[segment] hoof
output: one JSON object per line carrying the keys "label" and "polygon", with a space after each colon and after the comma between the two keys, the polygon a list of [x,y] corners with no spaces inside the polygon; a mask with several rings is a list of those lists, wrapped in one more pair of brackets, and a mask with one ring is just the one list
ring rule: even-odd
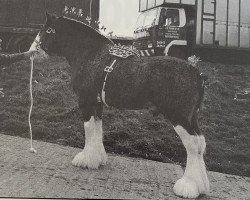
{"label": "hoof", "polygon": [[196,198],[200,195],[198,186],[197,185],[195,182],[186,178],[180,178],[175,184],[173,189],[175,194],[178,196],[186,198]]}
{"label": "hoof", "polygon": [[79,167],[87,168],[92,169],[98,169],[101,165],[105,165],[107,161],[107,159],[106,155],[99,156],[95,155],[89,156],[91,155],[87,155],[84,151],[79,153],[74,157],[74,158],[72,162],[73,165]]}

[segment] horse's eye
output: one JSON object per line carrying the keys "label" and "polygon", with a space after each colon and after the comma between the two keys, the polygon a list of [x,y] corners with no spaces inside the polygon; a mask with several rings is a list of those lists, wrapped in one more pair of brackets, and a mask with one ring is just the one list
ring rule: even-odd
{"label": "horse's eye", "polygon": [[48,28],[46,32],[46,33],[50,34],[52,30],[50,29],[52,28]]}

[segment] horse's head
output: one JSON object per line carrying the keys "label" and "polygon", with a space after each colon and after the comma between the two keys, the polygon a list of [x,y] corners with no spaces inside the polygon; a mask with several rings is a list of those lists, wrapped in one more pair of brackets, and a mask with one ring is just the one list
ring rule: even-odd
{"label": "horse's head", "polygon": [[46,13],[46,21],[44,25],[39,34],[39,39],[40,47],[49,55],[53,55],[64,56],[66,57],[72,54],[72,52],[77,52],[86,55],[92,55],[98,51],[103,45],[109,44],[113,44],[113,42],[107,38],[98,31],[88,25],[76,20],[65,17],[59,17]]}
{"label": "horse's head", "polygon": [[44,25],[39,34],[40,45],[43,50],[49,55],[58,55],[60,54],[60,50],[58,40],[56,30],[58,29],[56,28],[58,17],[54,15],[52,15],[46,12],[46,21]]}

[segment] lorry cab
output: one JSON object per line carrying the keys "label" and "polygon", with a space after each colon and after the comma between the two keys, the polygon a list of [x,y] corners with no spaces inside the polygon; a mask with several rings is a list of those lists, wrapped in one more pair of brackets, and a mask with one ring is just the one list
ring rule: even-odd
{"label": "lorry cab", "polygon": [[194,22],[194,18],[191,20],[186,9],[178,7],[157,7],[152,9],[144,11],[139,15],[134,33],[133,45],[140,51],[142,56],[164,55],[168,55],[182,58],[186,57],[187,38],[189,33],[190,25]]}

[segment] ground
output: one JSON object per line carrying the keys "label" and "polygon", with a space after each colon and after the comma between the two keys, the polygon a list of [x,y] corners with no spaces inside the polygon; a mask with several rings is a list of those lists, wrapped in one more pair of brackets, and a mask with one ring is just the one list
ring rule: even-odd
{"label": "ground", "polygon": [[[207,151],[205,157],[206,164],[208,169],[214,171],[242,176],[250,176],[249,150],[250,138],[249,131],[250,121],[249,100],[234,100],[236,93],[250,88],[250,69],[249,65],[227,65],[202,62],[199,65],[200,71],[206,74],[209,78],[209,84],[206,90],[204,102],[202,106],[200,118],[201,129],[207,140]],[[33,84],[34,106],[32,114],[33,139],[75,147],[83,148],[84,144],[84,139],[83,122],[77,106],[76,98],[73,93],[70,83],[70,69],[67,63],[63,59],[55,57],[43,62],[36,62],[34,65],[34,79]],[[137,111],[121,111],[114,109],[106,109],[104,113],[104,142],[107,152],[133,157],[137,157],[163,162],[185,165],[185,150],[181,142],[167,121],[160,116],[154,118],[147,110]],[[0,88],[4,95],[0,96],[0,126],[1,134],[4,134],[29,138],[28,118],[29,104],[29,83],[30,63],[26,61],[17,63],[8,67],[0,68]]]}
{"label": "ground", "polygon": [[[176,180],[182,176],[183,171],[181,167],[173,164],[158,162],[137,158],[130,158],[113,154],[109,154],[108,162],[106,166],[102,167],[98,170],[88,170],[76,167],[71,164],[72,157],[82,149],[37,141],[35,140],[33,144],[38,153],[29,153],[30,142],[28,139],[0,134],[0,141],[4,141],[0,147],[0,197],[50,198],[93,198],[98,199],[102,198],[109,199],[159,199],[180,200],[182,199],[175,196],[172,189]],[[215,200],[219,199],[244,200],[250,196],[250,178],[230,175],[213,172],[208,172],[211,183],[211,191],[209,195],[199,198],[202,200]]]}

